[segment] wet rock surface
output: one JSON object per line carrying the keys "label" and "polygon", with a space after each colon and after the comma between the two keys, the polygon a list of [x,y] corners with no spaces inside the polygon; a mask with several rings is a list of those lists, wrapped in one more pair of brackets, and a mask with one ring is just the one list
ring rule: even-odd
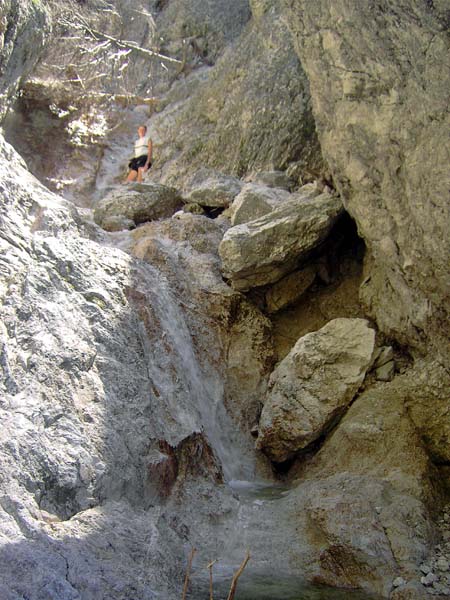
{"label": "wet rock surface", "polygon": [[[130,55],[123,79],[114,60],[106,64],[108,97],[130,84],[126,105],[91,111],[91,102],[74,109],[65,82],[72,74],[52,68],[50,81],[32,81],[8,127],[38,171],[67,191],[79,205],[90,206],[114,181],[120,181],[136,125],[148,120],[156,152],[150,177],[188,191],[187,186],[204,166],[217,177],[200,201],[184,205],[197,214],[147,206],[142,225],[140,211],[128,214],[135,195],[102,221],[110,234],[90,224],[90,214],[50,193],[27,173],[23,161],[0,140],[0,596],[6,600],[179,600],[190,547],[199,548],[192,598],[208,594],[206,564],[216,556],[218,593],[226,598],[230,580],[247,547],[253,555],[242,582],[242,598],[354,597],[351,592],[304,588],[304,581],[362,590],[356,597],[424,600],[447,596],[449,555],[447,506],[450,486],[448,375],[448,8],[445,1],[353,4],[347,0],[115,1],[97,15],[91,2],[78,4],[89,12],[89,24],[172,55],[180,61],[163,66],[138,50]],[[7,0],[0,7],[1,93],[10,102],[47,36],[42,3]],[[373,317],[377,351],[371,369],[348,407],[334,403],[346,393],[334,371],[344,364],[350,389],[364,375],[360,359],[352,372],[350,352],[344,352],[359,328],[354,326],[329,360],[318,351],[306,360],[294,360],[299,338],[316,339],[335,317]],[[278,437],[258,426],[275,393],[290,409],[302,399],[301,388],[315,388],[318,428],[310,427],[298,449],[290,437],[298,415],[280,409]],[[300,189],[304,205],[336,202],[330,229],[317,212],[300,227],[272,217],[300,196],[287,192],[324,175],[320,182]],[[243,203],[232,228],[233,207],[214,220],[248,180],[248,189],[264,188],[264,198]],[[224,283],[218,249],[222,239],[235,241],[228,277],[233,285]],[[317,191],[335,187],[355,221],[347,228],[336,199]],[[254,447],[254,435],[267,436],[267,454],[288,462],[274,465]],[[80,146],[66,148],[68,125],[78,126]],[[157,104],[134,105],[138,94],[159,95]],[[324,166],[311,113],[310,91],[327,168]],[[58,66],[61,43],[49,48],[46,60]],[[319,384],[320,376],[332,373],[333,385]],[[155,39],[152,18],[162,27]],[[303,68],[293,49],[289,24]]]}
{"label": "wet rock surface", "polygon": [[[181,480],[202,481],[205,487],[217,485],[221,450],[241,446],[236,427],[230,426],[237,436],[232,443],[223,439],[227,427],[222,427],[214,448],[206,441],[208,425],[231,419],[223,409],[220,344],[207,337],[208,352],[193,343],[194,330],[203,326],[200,318],[191,331],[163,275],[121,251],[88,239],[92,229],[83,223],[70,204],[46,191],[26,170],[13,150],[2,142],[1,186],[9,192],[2,207],[1,367],[2,371],[2,433],[0,437],[2,488],[0,528],[2,535],[1,579],[5,598],[27,595],[33,598],[129,597],[152,598],[156,592],[167,598],[178,597],[180,585],[175,574],[182,566],[184,538],[182,532],[166,522],[154,498],[163,497],[168,484],[175,491]],[[166,465],[155,470],[155,455],[167,454]],[[177,462],[177,470],[168,468],[173,454]],[[225,491],[221,506],[227,506],[229,494]],[[189,404],[195,395],[200,404],[195,408]],[[203,356],[206,372],[198,368]]]}
{"label": "wet rock surface", "polygon": [[[246,501],[243,493],[219,482],[252,479],[255,468],[271,480],[268,465],[252,453],[251,431],[273,362],[270,322],[243,296],[222,281],[217,249],[227,224],[191,214],[145,224],[120,237],[136,258],[108,246],[117,234],[105,234],[103,246],[83,236],[93,234],[69,204],[48,193],[27,174],[11,148],[3,147],[9,168],[2,173],[2,184],[15,193],[4,208],[2,237],[5,250],[1,258],[14,277],[2,290],[3,403],[1,531],[6,542],[2,547],[2,583],[6,598],[40,588],[46,596],[78,598],[106,594],[113,600],[134,595],[150,600],[157,593],[170,600],[180,597],[186,547],[197,545],[201,562],[220,554],[223,573],[230,577],[243,546],[258,549],[249,572],[253,576],[268,571],[263,557],[270,556],[273,576],[285,569],[292,552],[305,567],[304,576],[312,582],[318,571],[307,557],[317,556],[309,539],[292,527],[294,514],[303,513],[303,491],[298,504],[276,493]],[[340,487],[340,479],[329,483],[330,494]],[[306,533],[306,523],[296,518],[297,528]],[[356,548],[356,542],[349,543],[346,557]],[[270,528],[262,533],[261,521]],[[280,551],[274,558],[274,544]]]}
{"label": "wet rock surface", "polygon": [[[270,321],[247,299],[224,283],[220,271],[220,262],[217,250],[227,226],[219,221],[192,214],[181,214],[172,219],[146,224],[133,232],[133,254],[156,267],[166,276],[180,297],[189,298],[188,305],[193,314],[201,314],[205,323],[194,333],[200,340],[208,330],[210,336],[216,335],[221,342],[217,344],[215,360],[223,375],[224,401],[233,418],[246,434],[249,447],[254,446],[249,431],[259,416],[261,397],[265,392],[268,376],[274,364],[274,356]],[[209,352],[214,352],[211,345]]]}

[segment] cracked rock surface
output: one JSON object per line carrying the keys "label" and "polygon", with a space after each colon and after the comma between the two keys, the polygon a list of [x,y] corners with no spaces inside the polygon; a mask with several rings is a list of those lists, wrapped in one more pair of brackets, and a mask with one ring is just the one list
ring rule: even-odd
{"label": "cracked rock surface", "polygon": [[442,355],[442,361],[448,360],[450,321],[448,313],[450,236],[449,174],[448,170],[450,118],[448,92],[450,78],[448,28],[448,3],[405,0],[395,3],[383,2],[356,4],[348,0],[283,0],[289,25],[295,37],[297,51],[309,80],[315,118],[322,149],[346,208],[355,220],[368,248],[366,263],[366,280],[361,292],[366,305],[382,330],[401,341],[426,350],[431,346]]}

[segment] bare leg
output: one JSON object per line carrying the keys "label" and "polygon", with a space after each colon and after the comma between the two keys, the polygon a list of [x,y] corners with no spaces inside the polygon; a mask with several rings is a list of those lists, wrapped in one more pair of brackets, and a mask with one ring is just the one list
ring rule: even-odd
{"label": "bare leg", "polygon": [[145,172],[143,167],[139,167],[138,172],[137,181],[138,183],[142,183],[143,179],[143,173]]}
{"label": "bare leg", "polygon": [[130,171],[127,177],[126,182],[131,182],[135,181],[137,176],[138,176],[138,172],[135,170],[130,170]]}

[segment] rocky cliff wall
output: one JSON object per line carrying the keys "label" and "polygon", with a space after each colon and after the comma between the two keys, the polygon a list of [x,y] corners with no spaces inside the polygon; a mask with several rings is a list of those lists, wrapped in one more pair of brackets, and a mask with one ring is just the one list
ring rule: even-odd
{"label": "rocky cliff wall", "polygon": [[166,108],[150,120],[149,124],[155,136],[157,147],[155,168],[157,176],[168,182],[187,178],[190,172],[204,165],[232,174],[243,176],[265,169],[289,169],[297,179],[302,175],[305,180],[321,173],[323,166],[312,117],[307,79],[294,52],[291,37],[277,4],[272,2],[267,4],[264,11],[253,6],[255,15],[235,42],[225,50],[215,66],[189,85],[189,79],[176,85],[164,104]]}
{"label": "rocky cliff wall", "polygon": [[[0,454],[2,495],[0,499],[0,592],[8,600],[25,595],[35,600],[137,597],[152,600],[156,594],[167,600],[180,598],[185,553],[192,544],[200,550],[196,565],[205,565],[211,556],[220,556],[219,581],[230,575],[246,545],[253,553],[248,579],[273,591],[273,599],[293,577],[295,594],[302,590],[303,580],[365,590],[363,597],[389,597],[394,577],[413,578],[435,539],[429,505],[439,506],[440,494],[433,482],[436,474],[404,401],[415,373],[410,370],[401,382],[381,383],[357,398],[341,425],[332,431],[345,406],[333,407],[337,373],[342,379],[338,386],[347,404],[362,380],[353,354],[363,346],[364,371],[369,367],[376,334],[365,320],[337,319],[299,343],[305,356],[290,355],[271,375],[294,404],[301,395],[301,379],[311,380],[315,392],[309,400],[319,403],[328,388],[327,414],[315,436],[325,435],[308,459],[298,461],[285,488],[275,481],[264,457],[254,451],[250,439],[274,362],[270,321],[244,296],[227,285],[221,277],[218,246],[229,223],[187,213],[142,225],[132,232],[104,234],[83,219],[70,203],[50,193],[30,175],[11,146],[0,143],[1,237],[1,417]],[[297,196],[295,211],[310,219],[309,201]],[[296,415],[283,410],[283,426],[296,427]],[[201,596],[209,584],[197,573]],[[327,596],[352,599],[351,590]],[[318,195],[318,213],[325,199]]]}
{"label": "rocky cliff wall", "polygon": [[[124,209],[111,222],[137,230],[106,234],[84,220],[70,203],[48,192],[29,174],[13,149],[0,141],[1,243],[1,413],[0,592],[5,598],[66,599],[179,598],[185,552],[191,544],[199,548],[201,564],[219,555],[227,576],[245,544],[253,550],[250,577],[270,576],[272,584],[299,575],[309,581],[365,590],[364,595],[421,600],[429,595],[419,582],[433,556],[448,565],[448,545],[437,545],[436,514],[445,499],[450,459],[450,433],[444,337],[446,331],[443,221],[447,210],[441,194],[446,119],[442,85],[434,70],[445,76],[446,4],[372,3],[357,10],[351,2],[286,2],[301,58],[310,79],[321,142],[346,206],[366,241],[365,312],[353,296],[360,281],[359,260],[365,250],[352,229],[330,216],[310,247],[301,247],[324,217],[329,203],[341,211],[341,199],[316,185],[290,195],[291,181],[282,173],[267,173],[254,185],[207,171],[196,172],[189,194],[199,212],[241,200],[227,212],[234,222],[239,208],[243,222],[231,228],[225,216],[215,220],[188,213],[142,225],[139,194],[151,193],[152,185],[114,190]],[[158,152],[154,176],[182,184],[202,164],[246,174],[260,166],[284,166],[300,180],[318,157],[307,93],[308,82],[296,57],[278,7],[272,0],[252,0],[252,19],[239,25],[246,3],[236,2],[224,25],[211,26],[212,15],[223,15],[224,2],[207,3],[207,28],[199,27],[200,4],[193,1],[190,37],[198,41],[151,121]],[[124,109],[125,125],[103,140],[106,156],[97,184],[117,174],[135,124],[148,113]],[[240,269],[228,269],[225,247],[232,240],[242,261],[253,253],[248,297],[224,283],[222,273],[233,282]],[[170,11],[179,6],[173,39],[168,35],[167,48],[183,53],[182,33],[188,2],[155,2],[152,7],[170,28]],[[282,319],[287,335],[275,370],[271,320]],[[267,459],[253,450],[250,433],[258,436],[258,446],[277,463],[274,468],[287,489],[275,483]],[[427,580],[434,593],[449,593],[445,570]],[[268,270],[281,269],[266,280],[269,251],[276,250]],[[382,331],[364,319],[368,308]],[[363,367],[353,355],[363,346]],[[98,164],[87,171],[93,184]],[[158,216],[171,214],[166,202]],[[434,163],[423,150],[434,151]]]}
{"label": "rocky cliff wall", "polygon": [[450,78],[448,22],[449,13],[447,2],[417,2],[410,0],[357,3],[345,0],[321,0],[317,2],[285,0],[284,3],[298,52],[309,79],[316,122],[323,152],[348,211],[355,219],[368,248],[365,279],[360,294],[381,329],[401,342],[426,352],[432,350],[447,355],[449,327],[448,307],[449,291],[448,260],[450,255],[449,149],[450,122],[448,92]]}
{"label": "rocky cliff wall", "polygon": [[50,31],[50,16],[42,3],[31,0],[1,0],[0,5],[0,122],[5,115],[7,110],[16,97],[18,91],[38,61],[43,50]]}
{"label": "rocky cliff wall", "polygon": [[[264,169],[286,168],[298,182],[308,181],[325,171],[312,116],[307,78],[294,51],[292,40],[277,3],[251,3],[235,0],[231,3],[215,0],[206,5],[179,1],[166,3],[152,2],[149,13],[145,4],[130,7],[126,2],[115,2],[112,16],[86,3],[80,16],[87,25],[117,39],[126,40],[160,52],[177,62],[163,61],[133,51],[119,62],[112,54],[127,51],[113,44],[98,65],[83,71],[86,54],[74,48],[70,64],[66,64],[65,40],[56,40],[48,48],[45,56],[5,125],[7,139],[23,154],[33,173],[53,189],[59,191],[79,205],[89,205],[96,180],[101,186],[122,179],[131,150],[135,126],[153,114],[148,123],[155,143],[153,179],[174,184],[178,187],[189,179],[194,170],[205,165],[242,176]],[[64,35],[80,36],[67,26]],[[77,79],[89,75],[83,89]],[[155,99],[144,103],[146,96]]]}
{"label": "rocky cliff wall", "polygon": [[[50,193],[28,172],[13,148],[0,139],[1,243],[0,331],[1,417],[0,454],[2,495],[0,501],[0,596],[9,600],[24,595],[34,599],[128,598],[134,595],[151,600],[157,591],[164,598],[177,598],[180,592],[183,549],[190,530],[180,521],[179,496],[185,494],[182,510],[193,516],[212,509],[219,521],[237,504],[225,487],[214,488],[225,478],[245,479],[256,469],[249,445],[248,419],[264,388],[264,377],[270,367],[270,329],[263,315],[221,281],[217,257],[211,256],[210,245],[218,245],[222,230],[203,216],[204,230],[195,251],[185,240],[199,234],[199,225],[190,228],[169,220],[181,244],[167,245],[167,233],[156,228],[156,237],[140,244],[139,259],[112,246],[63,199]],[[224,406],[224,398],[231,395],[244,415],[229,416]],[[239,385],[246,365],[254,374],[251,392],[255,397],[249,402],[249,382]],[[102,554],[111,542],[112,561],[106,570]],[[176,502],[164,515],[161,509],[168,495]],[[253,350],[246,346],[247,334],[252,340]],[[204,493],[210,498],[204,505],[200,498]],[[231,460],[218,458],[223,451]]]}
{"label": "rocky cliff wall", "polygon": [[175,55],[179,58],[183,58],[183,50],[191,54],[197,52],[197,59],[205,59],[212,64],[220,57],[225,47],[235,40],[239,36],[252,16],[248,0],[233,0],[229,3],[222,0],[173,0],[167,1],[153,0],[150,4],[150,9],[155,17],[158,32],[162,39],[162,50]]}

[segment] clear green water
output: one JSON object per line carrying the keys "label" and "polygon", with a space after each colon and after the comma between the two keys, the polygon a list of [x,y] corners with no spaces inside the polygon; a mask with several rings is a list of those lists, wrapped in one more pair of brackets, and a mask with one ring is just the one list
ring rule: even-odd
{"label": "clear green water", "polygon": [[[272,578],[257,577],[253,576],[249,579],[243,576],[238,583],[235,600],[376,600],[376,596],[371,596],[364,592],[356,592],[348,590],[339,590],[322,586],[307,586],[299,580],[293,579],[284,579],[277,581]],[[188,596],[189,600],[209,600],[209,589],[206,581],[201,584],[197,584]],[[214,589],[214,600],[226,600],[229,590],[229,581],[227,582],[215,582]]]}

